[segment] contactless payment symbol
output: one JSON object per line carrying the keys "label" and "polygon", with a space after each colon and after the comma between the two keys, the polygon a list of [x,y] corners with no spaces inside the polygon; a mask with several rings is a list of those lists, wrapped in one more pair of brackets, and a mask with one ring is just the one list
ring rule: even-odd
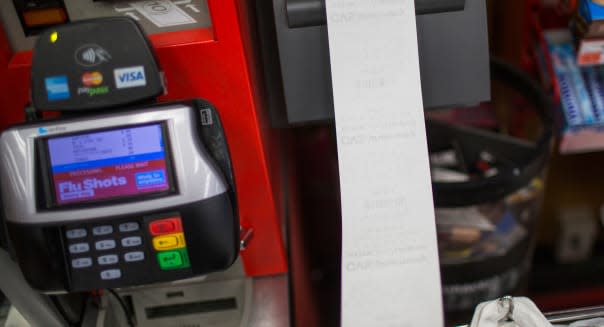
{"label": "contactless payment symbol", "polygon": [[48,101],[52,101],[65,100],[70,98],[70,94],[68,81],[67,76],[63,75],[58,76],[54,76],[45,78],[45,86],[46,88]]}
{"label": "contactless payment symbol", "polygon": [[76,62],[82,66],[87,67],[91,67],[96,66],[104,62],[109,62],[112,58],[108,51],[98,45],[94,44],[88,44],[80,47],[76,50],[75,55]]}
{"label": "contactless payment symbol", "polygon": [[96,71],[92,71],[94,72],[87,72],[82,75],[82,82],[84,86],[97,86],[103,83],[103,76],[100,72]]}

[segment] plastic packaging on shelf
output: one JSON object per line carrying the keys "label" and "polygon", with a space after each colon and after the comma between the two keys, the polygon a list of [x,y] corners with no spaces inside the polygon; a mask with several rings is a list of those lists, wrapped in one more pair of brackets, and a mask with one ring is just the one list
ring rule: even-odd
{"label": "plastic packaging on shelf", "polygon": [[[553,73],[553,79],[555,98],[559,95],[560,104],[557,116],[560,137],[559,146],[559,151],[564,154],[599,151],[604,149],[604,66],[599,65],[593,66],[578,66],[572,37],[569,29],[544,30],[543,37],[547,45],[547,53],[540,53],[541,61],[545,63],[551,63],[551,69]],[[543,66],[542,69],[549,70]]]}

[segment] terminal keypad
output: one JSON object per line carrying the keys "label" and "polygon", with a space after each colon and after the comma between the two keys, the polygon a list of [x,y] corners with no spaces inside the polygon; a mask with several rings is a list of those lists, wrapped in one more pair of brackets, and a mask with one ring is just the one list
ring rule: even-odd
{"label": "terminal keypad", "polygon": [[65,228],[64,233],[69,256],[70,269],[77,274],[79,270],[95,270],[101,280],[114,280],[122,277],[125,264],[146,261],[141,224],[137,221],[126,221],[115,224],[104,224],[69,227]]}
{"label": "terminal keypad", "polygon": [[191,264],[181,216],[177,211],[163,214],[159,214],[137,218],[67,226],[62,229],[62,236],[66,249],[68,270],[69,269],[74,289],[85,288],[89,284],[108,285],[105,287],[117,287],[122,284],[128,285],[133,280],[137,282],[152,275],[181,276],[186,276],[191,273]]}

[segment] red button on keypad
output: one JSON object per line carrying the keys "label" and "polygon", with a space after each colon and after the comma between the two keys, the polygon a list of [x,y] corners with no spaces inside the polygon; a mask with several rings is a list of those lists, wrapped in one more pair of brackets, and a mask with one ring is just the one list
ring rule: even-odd
{"label": "red button on keypad", "polygon": [[173,233],[182,232],[182,225],[180,217],[173,217],[154,221],[149,224],[149,230],[153,236]]}

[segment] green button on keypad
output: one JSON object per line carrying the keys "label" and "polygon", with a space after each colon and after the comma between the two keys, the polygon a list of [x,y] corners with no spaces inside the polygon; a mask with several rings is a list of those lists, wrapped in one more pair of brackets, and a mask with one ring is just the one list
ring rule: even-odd
{"label": "green button on keypad", "polygon": [[187,251],[186,249],[180,249],[178,250],[164,251],[157,253],[157,257],[161,270],[181,269],[190,267],[190,264]]}

